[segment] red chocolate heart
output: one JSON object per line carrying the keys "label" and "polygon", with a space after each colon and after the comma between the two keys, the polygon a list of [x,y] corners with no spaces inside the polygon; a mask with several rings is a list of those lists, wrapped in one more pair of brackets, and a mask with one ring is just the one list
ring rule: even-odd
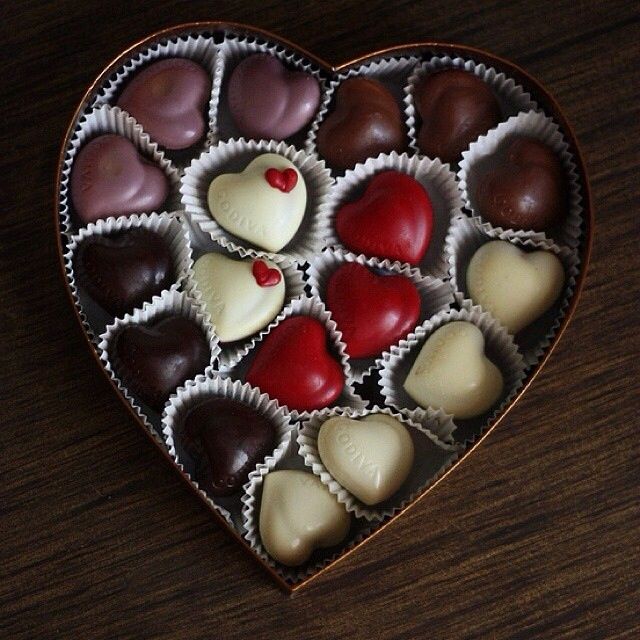
{"label": "red chocolate heart", "polygon": [[120,135],[109,134],[96,137],[81,149],[73,165],[70,183],[72,201],[77,214],[82,221],[87,223],[111,216],[127,215],[134,213],[151,212],[160,208],[167,198],[169,187],[167,178],[160,168],[142,158],[133,143]]}
{"label": "red chocolate heart", "polygon": [[275,268],[270,268],[263,260],[255,260],[252,266],[252,273],[258,285],[262,287],[275,286],[281,281],[281,273]]}
{"label": "red chocolate heart", "polygon": [[276,188],[285,193],[290,192],[296,186],[298,179],[298,174],[294,169],[288,168],[282,171],[275,168],[269,168],[265,173],[265,178],[271,187]]}
{"label": "red chocolate heart", "polygon": [[420,183],[410,176],[396,171],[385,171],[374,176],[370,181],[362,197],[341,207],[336,214],[336,230],[339,237],[346,247],[355,252],[418,265],[427,250],[431,237],[433,222],[433,211],[430,197]]}
{"label": "red chocolate heart", "polygon": [[364,266],[357,263],[345,263],[336,269],[328,279],[326,291],[326,302],[346,344],[349,355],[354,358],[374,357],[406,336],[411,330],[417,326],[420,314],[420,297],[414,284],[403,275],[377,275]]}
{"label": "red chocolate heart", "polygon": [[126,326],[117,334],[113,348],[113,361],[117,374],[127,388],[154,409],[161,410],[165,402],[178,386],[204,372],[210,361],[209,344],[201,327],[193,321],[181,316],[171,316],[148,326],[132,324]]}
{"label": "red chocolate heart", "polygon": [[196,143],[203,137],[206,127],[204,115],[211,93],[211,77],[199,64],[187,59],[172,58],[153,63],[135,75],[122,92],[117,104],[133,116],[156,142],[168,148],[176,150],[188,148]]}
{"label": "red chocolate heart", "polygon": [[251,384],[289,408],[301,411],[319,409],[329,406],[337,400],[343,390],[345,382],[344,373],[339,363],[332,357],[327,348],[328,337],[324,325],[316,319],[306,316],[296,316],[284,320],[266,336],[247,372],[246,380]]}
{"label": "red chocolate heart", "polygon": [[554,151],[545,144],[533,138],[515,137],[501,150],[496,154],[495,164],[479,178],[476,194],[477,205],[480,215],[495,226],[517,229],[543,231],[562,222],[568,211],[568,202],[566,182],[562,165]]}

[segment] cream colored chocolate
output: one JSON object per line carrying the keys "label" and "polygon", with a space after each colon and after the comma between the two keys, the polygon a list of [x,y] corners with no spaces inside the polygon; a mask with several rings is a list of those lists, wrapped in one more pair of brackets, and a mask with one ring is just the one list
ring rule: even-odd
{"label": "cream colored chocolate", "polygon": [[264,259],[260,259],[270,269],[275,269],[280,276],[279,283],[269,286],[260,286],[253,273],[253,265],[255,261],[251,259],[235,260],[222,254],[208,253],[200,257],[194,264],[194,276],[203,301],[215,327],[216,333],[222,342],[229,342],[248,337],[267,326],[283,308],[285,296],[285,282],[282,272],[276,264]]}
{"label": "cream colored chocolate", "polygon": [[530,324],[551,307],[561,292],[565,279],[565,275],[562,263],[553,253],[546,251],[524,252],[509,242],[497,240],[482,245],[474,254],[468,266],[466,279],[469,293],[474,302],[488,311],[506,327],[510,333],[514,334]]}
{"label": "cream colored chocolate", "polygon": [[320,427],[318,438],[318,449],[321,460],[334,479],[366,505],[374,505],[391,497],[399,488],[408,476],[414,460],[414,448],[412,439],[406,427],[393,417],[383,414],[373,414],[356,421],[345,417],[332,417]]}
{"label": "cream colored chocolate", "polygon": [[[292,162],[280,155],[270,153],[261,155],[252,160],[242,172],[219,175],[212,181],[208,191],[208,205],[212,216],[220,226],[229,232],[263,249],[274,252],[278,252],[289,243],[296,233],[303,219],[306,206],[307,194],[304,178]],[[270,169],[275,169],[281,172],[292,169],[297,175],[297,181],[294,187],[288,192],[271,185],[264,174]]]}
{"label": "cream colored chocolate", "polygon": [[307,471],[283,470],[269,473],[265,475],[260,509],[259,526],[262,543],[269,555],[279,562],[288,566],[297,566],[305,562],[315,549],[338,545],[346,536],[350,527],[350,517],[345,509],[328,490],[317,477]]}
{"label": "cream colored chocolate", "polygon": [[425,342],[404,383],[404,390],[423,408],[429,407],[440,408],[458,418],[465,419],[483,414],[496,403],[503,391],[503,377],[500,371],[484,354],[484,336],[478,327],[471,323],[463,321],[455,321],[440,327]]}

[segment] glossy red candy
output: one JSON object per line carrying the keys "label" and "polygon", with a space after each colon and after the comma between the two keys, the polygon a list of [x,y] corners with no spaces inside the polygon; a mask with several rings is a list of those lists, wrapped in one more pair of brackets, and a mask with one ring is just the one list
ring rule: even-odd
{"label": "glossy red candy", "polygon": [[418,264],[425,254],[431,239],[433,223],[433,208],[429,196],[420,183],[410,176],[396,171],[385,171],[374,176],[370,181],[363,195],[359,199],[341,206],[336,215],[336,231],[343,244],[349,249],[355,252],[414,264]]}
{"label": "glossy red candy", "polygon": [[345,263],[333,272],[327,281],[326,298],[327,306],[340,331],[347,346],[347,351],[351,357],[358,358],[377,356],[383,351],[407,335],[418,323],[420,312],[420,297],[414,284],[403,275],[377,275],[364,266],[357,263]]}

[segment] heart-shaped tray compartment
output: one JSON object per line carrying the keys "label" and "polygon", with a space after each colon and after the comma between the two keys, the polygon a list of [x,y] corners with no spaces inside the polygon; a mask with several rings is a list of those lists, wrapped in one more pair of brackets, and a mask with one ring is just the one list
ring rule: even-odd
{"label": "heart-shaped tray compartment", "polygon": [[[552,96],[541,84],[516,65],[481,50],[460,45],[426,42],[381,50],[334,67],[287,40],[249,26],[219,22],[186,24],[155,33],[127,50],[105,68],[85,94],[72,119],[61,147],[56,186],[55,222],[60,265],[69,298],[85,334],[90,351],[139,426],[218,521],[286,592],[297,590],[379,532],[436,486],[480,444],[526,391],[551,354],[571,318],[583,285],[592,245],[593,215],[585,168],[573,131]],[[398,101],[405,100],[405,122],[410,140],[408,157],[415,155],[415,111],[402,90],[425,65],[451,65],[447,60],[465,61],[488,70],[491,79],[500,73],[516,101],[530,99],[530,105],[552,121],[562,135],[566,153],[570,159],[575,198],[580,205],[573,229],[564,256],[570,276],[568,294],[551,319],[549,332],[527,361],[526,376],[500,409],[479,425],[463,425],[457,432],[457,442],[453,442],[447,417],[412,413],[411,418],[431,430],[451,448],[451,458],[419,492],[379,521],[358,523],[344,545],[318,557],[302,571],[288,571],[253,550],[244,535],[242,521],[215,503],[192,479],[187,470],[171,455],[162,430],[161,417],[132,400],[101,360],[99,337],[109,320],[79,296],[70,265],[76,243],[87,234],[74,217],[67,196],[67,183],[77,150],[92,136],[111,129],[135,141],[140,152],[152,161],[168,176],[172,193],[167,202],[167,210],[184,211],[177,188],[184,168],[202,152],[237,136],[227,112],[220,108],[220,92],[224,95],[228,70],[247,52],[265,50],[316,75],[323,90],[318,118],[289,141],[313,155],[318,124],[340,79],[373,72],[376,77],[395,77]],[[156,56],[179,55],[189,37],[200,41],[192,54],[212,76],[214,89],[209,111],[209,131],[204,145],[185,154],[166,155],[133,119],[111,107],[123,79]],[[295,433],[281,442],[279,449],[261,466],[263,471],[283,465],[292,469],[304,462],[296,450]],[[375,379],[366,379],[361,389],[371,407],[381,401]],[[475,234],[485,233],[499,238],[502,231],[477,219]],[[189,230],[196,254],[206,237],[194,225]],[[461,291],[455,291],[456,300],[463,313],[475,313]],[[191,246],[177,248],[180,264],[191,261]],[[436,272],[426,274],[455,280],[456,259],[452,257],[448,275]],[[188,289],[188,276],[181,272],[171,290]],[[554,239],[535,237],[518,242],[538,246]],[[224,42],[232,42],[225,56],[218,55]],[[448,237],[447,244],[454,247],[457,239]],[[215,355],[218,349],[215,338],[211,339]],[[442,251],[447,265],[444,233]],[[471,220],[470,211],[459,212]],[[333,177],[344,176],[344,172],[334,172]],[[286,448],[291,457],[287,465]]]}

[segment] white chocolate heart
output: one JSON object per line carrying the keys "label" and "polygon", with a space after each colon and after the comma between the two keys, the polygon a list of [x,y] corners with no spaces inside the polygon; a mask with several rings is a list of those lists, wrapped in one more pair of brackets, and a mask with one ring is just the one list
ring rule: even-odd
{"label": "white chocolate heart", "polygon": [[[221,227],[238,237],[244,239],[261,248],[274,252],[280,251],[295,235],[303,219],[306,207],[307,193],[304,178],[292,162],[279,154],[267,153],[253,159],[241,173],[231,173],[219,175],[211,182],[208,192],[208,205],[212,216]],[[271,185],[265,175],[270,168],[280,171],[293,170],[297,175],[297,181],[294,187],[287,192]]]}
{"label": "white chocolate heart", "polygon": [[562,263],[553,253],[546,251],[524,252],[509,242],[497,240],[482,245],[474,254],[468,266],[466,280],[469,293],[474,302],[480,305],[505,326],[510,333],[514,334],[530,324],[551,307],[561,292],[565,279],[565,275]]}
{"label": "white chocolate heart", "polygon": [[277,315],[283,307],[285,296],[285,283],[283,274],[277,265],[265,259],[259,259],[270,269],[275,269],[280,275],[280,280],[277,284],[261,287],[253,273],[254,259],[235,260],[224,255],[215,253],[208,253],[200,257],[194,264],[194,275],[197,286],[202,295],[202,300],[211,316],[216,332],[222,342],[229,342],[242,339],[255,333],[269,324]]}
{"label": "white chocolate heart", "polygon": [[496,403],[503,391],[503,376],[499,369],[484,354],[484,336],[478,327],[471,323],[463,321],[454,321],[446,324],[434,332],[425,342],[404,383],[404,388],[414,401],[424,408],[429,407],[440,408],[460,419],[470,418],[483,414]]}
{"label": "white chocolate heart", "polygon": [[277,561],[288,566],[297,566],[305,562],[315,549],[329,547],[339,544],[346,536],[350,527],[350,516],[344,508],[321,482],[318,478],[309,472],[293,470],[283,470],[270,472],[265,476],[260,508],[259,525],[261,540],[267,552]]}
{"label": "white chocolate heart", "polygon": [[375,414],[356,420],[340,416],[331,418],[321,426],[318,436],[318,452],[325,467],[338,483],[367,505],[374,505],[391,497],[399,488],[408,476],[414,460],[414,448],[412,439],[406,427],[393,417],[383,414]]}

